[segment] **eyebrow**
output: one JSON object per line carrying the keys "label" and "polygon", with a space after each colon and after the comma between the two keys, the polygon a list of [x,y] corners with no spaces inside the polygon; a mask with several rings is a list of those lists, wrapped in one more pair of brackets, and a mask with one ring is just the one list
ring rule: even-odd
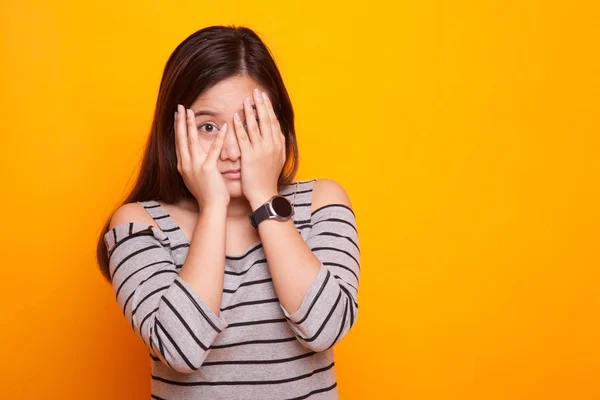
{"label": "eyebrow", "polygon": [[[201,109],[201,110],[195,112],[195,116],[197,117],[203,115],[214,116],[218,116],[219,114],[218,112],[214,112],[209,110],[205,110]],[[237,110],[238,114],[241,116],[245,115],[244,112],[244,108],[240,108],[242,109]],[[252,106],[253,110],[257,111],[256,110],[256,106],[254,103]]]}

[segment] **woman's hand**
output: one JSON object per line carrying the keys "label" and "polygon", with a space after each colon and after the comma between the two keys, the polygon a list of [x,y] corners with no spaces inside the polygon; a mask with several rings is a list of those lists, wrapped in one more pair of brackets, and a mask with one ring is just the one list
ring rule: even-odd
{"label": "woman's hand", "polygon": [[230,200],[230,195],[224,179],[217,166],[217,160],[222,148],[227,127],[225,122],[214,139],[208,152],[204,152],[200,145],[194,112],[178,104],[178,110],[175,114],[175,136],[177,159],[177,170],[182,176],[187,187],[196,199],[201,210],[207,207],[217,206],[226,207]]}
{"label": "woman's hand", "polygon": [[261,93],[255,88],[253,94],[259,120],[257,124],[249,96],[244,102],[244,108],[246,123],[249,133],[245,130],[238,114],[234,114],[234,124],[236,134],[241,151],[241,171],[242,191],[254,210],[278,193],[278,179],[285,162],[286,151],[285,146],[285,139],[269,98],[265,93]]}

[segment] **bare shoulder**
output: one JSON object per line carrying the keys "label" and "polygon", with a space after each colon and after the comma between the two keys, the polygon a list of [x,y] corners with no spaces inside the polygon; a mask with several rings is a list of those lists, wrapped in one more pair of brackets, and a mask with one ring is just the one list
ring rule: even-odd
{"label": "bare shoulder", "polygon": [[350,198],[341,184],[334,180],[330,179],[317,179],[314,183],[313,187],[311,211],[312,212],[324,206],[331,204],[342,204],[352,209]]}
{"label": "bare shoulder", "polygon": [[119,207],[114,213],[110,221],[109,230],[113,228],[122,224],[133,222],[137,222],[156,226],[155,222],[148,212],[144,208],[141,204],[135,202],[133,203],[127,203]]}

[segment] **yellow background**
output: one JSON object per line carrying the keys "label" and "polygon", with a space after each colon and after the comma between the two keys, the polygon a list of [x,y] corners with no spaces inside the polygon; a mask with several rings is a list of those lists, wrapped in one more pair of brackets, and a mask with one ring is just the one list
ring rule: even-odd
{"label": "yellow background", "polygon": [[335,349],[341,399],[600,399],[599,246],[600,99],[599,8],[595,1],[469,0],[380,2],[182,1],[105,1],[99,2],[3,1],[0,9],[2,153],[2,306],[0,399],[145,399],[150,397],[149,356],[119,311],[111,288],[101,277],[94,260],[99,229],[133,180],[149,127],[163,66],[174,47],[192,32],[212,24],[237,24],[255,28],[274,53],[295,107],[301,158],[300,179],[333,178],[346,187],[357,215],[362,254],[358,323]]}

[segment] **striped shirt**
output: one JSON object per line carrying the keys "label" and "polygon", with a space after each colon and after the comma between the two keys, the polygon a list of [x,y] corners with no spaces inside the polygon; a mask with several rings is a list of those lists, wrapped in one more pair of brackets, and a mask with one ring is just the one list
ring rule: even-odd
{"label": "striped shirt", "polygon": [[295,182],[281,188],[279,193],[293,202],[295,226],[306,244],[321,262],[321,268],[305,295],[298,310],[290,315],[277,298],[261,242],[254,243],[242,255],[226,255],[223,291],[219,317],[214,313],[187,282],[178,276],[190,246],[189,239],[158,201],[138,201],[153,218],[158,227],[138,222],[123,223],[108,231],[104,237],[108,252],[111,281],[119,307],[135,333],[141,338],[148,349],[151,359],[152,399],[300,399],[323,400],[339,399],[334,364],[333,346],[341,340],[355,323],[358,311],[357,299],[360,267],[360,255],[355,213],[343,204],[329,204],[311,212],[313,186],[316,179]]}

